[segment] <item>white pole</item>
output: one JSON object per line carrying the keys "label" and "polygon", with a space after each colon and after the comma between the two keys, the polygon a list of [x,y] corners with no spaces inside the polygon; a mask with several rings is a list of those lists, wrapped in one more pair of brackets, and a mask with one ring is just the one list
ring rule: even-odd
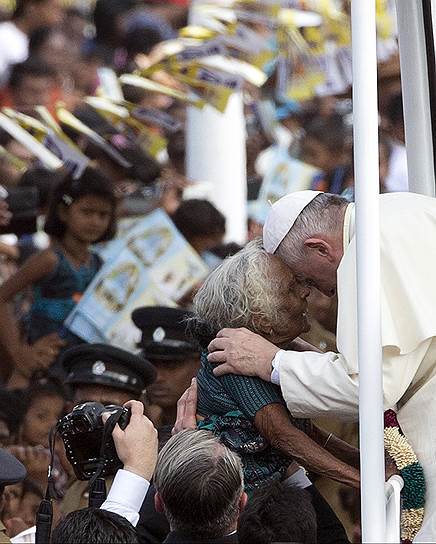
{"label": "white pole", "polygon": [[[407,152],[409,191],[435,197],[435,180],[433,146],[436,145],[433,141],[430,108],[429,85],[434,83],[429,81],[424,24],[424,16],[422,2],[412,2],[405,0],[397,0],[396,4],[397,14],[403,102],[405,125],[405,136]],[[435,15],[435,7],[433,7],[433,15]]]}
{"label": "white pole", "polygon": [[[247,227],[247,190],[246,167],[246,132],[242,93],[232,94],[225,112],[221,113],[210,106],[206,106],[202,111],[192,107],[188,108],[186,124],[186,173],[189,180],[201,182],[209,182],[211,186],[210,199],[213,203],[226,217],[226,240],[241,243],[246,243]],[[190,24],[196,24],[196,6],[201,5],[201,0],[196,0],[191,4],[190,17]]]}
{"label": "white pole", "polygon": [[226,222],[227,240],[245,244],[247,231],[247,219],[245,127],[243,109],[242,97],[239,92],[231,97],[225,113],[220,113],[208,105],[201,111],[194,108],[189,108],[187,116],[186,149],[186,166],[187,176],[189,180],[211,183],[211,189],[210,198],[215,206],[226,216]]}
{"label": "white pole", "polygon": [[383,407],[380,299],[379,193],[377,76],[375,0],[352,0],[353,99],[355,184],[356,194],[357,291],[359,379],[361,477],[362,531],[362,542],[367,543],[385,542],[385,529],[386,523],[384,481]]}

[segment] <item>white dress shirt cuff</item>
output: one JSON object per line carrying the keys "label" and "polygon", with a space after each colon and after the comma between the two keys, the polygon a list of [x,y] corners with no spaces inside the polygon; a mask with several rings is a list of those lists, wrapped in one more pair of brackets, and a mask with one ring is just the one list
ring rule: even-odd
{"label": "white dress shirt cuff", "polygon": [[307,478],[306,471],[301,467],[299,470],[289,477],[284,480],[284,484],[291,487],[296,487],[304,489],[312,485],[312,483],[308,477]]}
{"label": "white dress shirt cuff", "polygon": [[279,350],[276,354],[272,361],[272,365],[271,382],[276,385],[280,386],[280,371],[281,357],[284,352],[284,350]]}
{"label": "white dress shirt cuff", "polygon": [[149,482],[143,478],[129,471],[120,468],[116,474],[113,483],[106,499],[101,508],[118,514],[125,518],[135,527],[139,520],[139,512],[149,488]]}

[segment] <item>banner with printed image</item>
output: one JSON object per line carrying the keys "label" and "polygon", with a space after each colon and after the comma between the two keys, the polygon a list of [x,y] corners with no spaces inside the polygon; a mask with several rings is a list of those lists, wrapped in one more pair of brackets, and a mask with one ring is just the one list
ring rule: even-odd
{"label": "banner with printed image", "polygon": [[163,210],[158,209],[138,222],[127,231],[122,238],[117,238],[105,248],[104,253],[107,261],[95,278],[76,307],[64,323],[72,332],[88,342],[104,342],[129,350],[134,350],[140,337],[140,332],[131,322],[131,313],[138,307],[151,305],[176,306],[178,301],[206,277],[208,270],[200,258],[177,230]]}

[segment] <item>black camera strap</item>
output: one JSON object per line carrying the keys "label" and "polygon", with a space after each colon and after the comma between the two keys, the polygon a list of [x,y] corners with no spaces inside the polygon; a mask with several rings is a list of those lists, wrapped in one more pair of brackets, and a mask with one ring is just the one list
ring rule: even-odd
{"label": "black camera strap", "polygon": [[105,450],[106,444],[121,416],[121,412],[116,412],[111,414],[105,423],[103,431],[103,435],[100,450],[98,467],[96,471],[92,477],[89,482],[90,496],[96,482],[100,477],[103,471],[104,467]]}
{"label": "black camera strap", "polygon": [[56,435],[60,424],[58,424],[51,429],[49,437],[50,458],[50,462],[48,470],[48,481],[45,496],[41,502],[36,517],[36,527],[35,544],[49,544],[50,540],[53,516],[53,511],[52,500],[56,495],[55,487],[53,477],[53,470],[55,450],[55,445]]}
{"label": "black camera strap", "polygon": [[[50,542],[53,514],[53,510],[52,499],[57,496],[53,475],[53,470],[55,454],[55,443],[60,423],[58,423],[50,432],[49,440],[50,456],[50,462],[48,470],[48,481],[45,496],[41,502],[36,517],[36,527],[35,544],[49,544]],[[101,445],[98,468],[89,482],[90,498],[93,502],[93,506],[98,507],[103,503],[106,498],[106,492],[104,479],[100,477],[104,468],[105,445],[109,437],[112,433],[121,416],[121,412],[115,412],[110,415],[104,426],[103,435]]]}

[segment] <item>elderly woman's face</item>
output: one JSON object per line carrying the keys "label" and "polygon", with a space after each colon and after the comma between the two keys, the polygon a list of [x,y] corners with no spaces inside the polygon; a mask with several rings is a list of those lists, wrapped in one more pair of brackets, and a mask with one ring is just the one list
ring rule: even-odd
{"label": "elderly woman's face", "polygon": [[304,332],[308,331],[310,327],[308,319],[307,307],[308,308],[307,298],[310,293],[310,289],[304,284],[296,280],[292,271],[277,257],[271,255],[271,276],[272,280],[271,287],[278,290],[276,297],[278,301],[277,312],[277,323],[270,323],[270,328],[269,339],[277,344],[292,340]]}

